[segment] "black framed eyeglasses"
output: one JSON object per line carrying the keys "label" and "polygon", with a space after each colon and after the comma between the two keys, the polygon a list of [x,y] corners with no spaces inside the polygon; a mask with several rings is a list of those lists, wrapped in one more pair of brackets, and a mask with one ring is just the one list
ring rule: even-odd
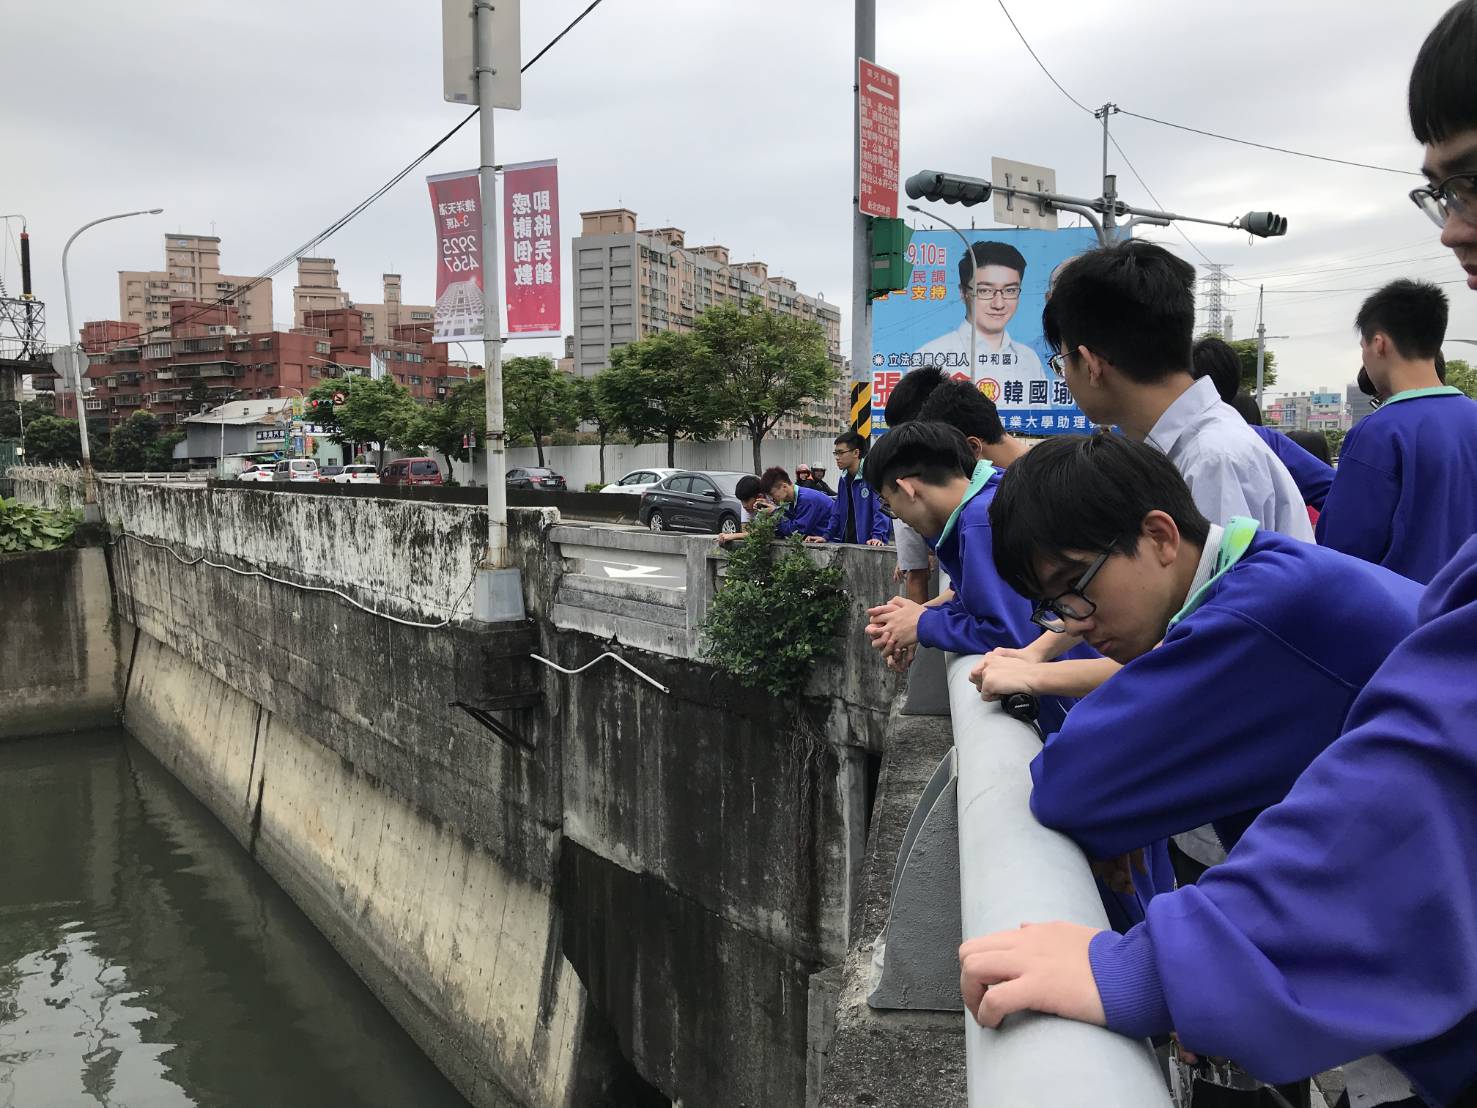
{"label": "black framed eyeglasses", "polygon": [[1449,176],[1434,184],[1412,190],[1409,194],[1411,200],[1439,227],[1444,227],[1449,216],[1453,214],[1477,224],[1477,173],[1457,173]]}
{"label": "black framed eyeglasses", "polygon": [[1056,376],[1060,379],[1065,380],[1066,369],[1070,355],[1067,353],[1058,353],[1051,355],[1048,359],[1048,365]]}
{"label": "black framed eyeglasses", "polygon": [[1001,287],[977,286],[970,286],[969,291],[976,300],[989,301],[994,299],[998,296],[1006,301],[1015,301],[1019,299],[1022,289],[1020,285],[1010,285]]}
{"label": "black framed eyeglasses", "polygon": [[1070,588],[1052,598],[1040,600],[1034,608],[1030,617],[1032,622],[1046,630],[1059,634],[1067,632],[1066,619],[1086,620],[1096,612],[1096,604],[1084,595],[1085,590],[1112,554],[1112,550],[1104,552],[1097,557]]}

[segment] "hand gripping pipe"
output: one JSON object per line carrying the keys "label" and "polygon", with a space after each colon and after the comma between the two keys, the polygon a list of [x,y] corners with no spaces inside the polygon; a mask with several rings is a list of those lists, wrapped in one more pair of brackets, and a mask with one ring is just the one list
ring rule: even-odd
{"label": "hand gripping pipe", "polygon": [[[1030,811],[1030,762],[1042,747],[1035,728],[1007,716],[998,705],[984,703],[968,678],[974,657],[949,658],[949,691],[956,749],[962,932],[965,939],[1017,927],[1024,922],[1066,921],[1106,928],[1106,916],[1084,854],[1065,836],[1040,826]],[[1010,1016],[999,1031],[986,1030],[964,1014],[969,1108],[1168,1108],[1170,1101],[1165,1079],[1146,1044],[1094,1026],[1032,1012]]]}

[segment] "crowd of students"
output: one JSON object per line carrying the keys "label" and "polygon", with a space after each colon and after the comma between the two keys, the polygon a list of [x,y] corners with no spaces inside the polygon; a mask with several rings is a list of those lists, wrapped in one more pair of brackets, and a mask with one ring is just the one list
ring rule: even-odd
{"label": "crowd of students", "polygon": [[[960,951],[963,1001],[985,1027],[1028,1009],[1096,1023],[1134,1037],[1177,1038],[1182,1057],[1226,1059],[1263,1082],[1293,1082],[1341,1065],[1350,1105],[1477,1105],[1477,405],[1441,379],[1448,299],[1437,286],[1400,279],[1368,298],[1355,319],[1366,383],[1381,403],[1346,436],[1338,464],[1267,427],[1240,391],[1240,363],[1219,340],[1194,341],[1194,268],[1153,243],[1128,241],[1090,251],[1060,268],[1042,316],[1053,368],[1099,431],[1027,445],[1006,433],[992,402],[936,368],[914,370],[897,385],[887,407],[888,430],[867,455],[855,435],[836,439],[840,482],[834,501],[772,469],[740,492],[783,513],[781,531],[841,542],[885,542],[894,526],[904,593],[870,609],[867,633],[890,667],[907,668],[920,645],[981,657],[971,676],[987,700],[1025,692],[1039,699],[1043,748],[1031,766],[1035,817],[1073,838],[1099,867],[1113,930],[1050,921],[967,939]],[[1477,288],[1477,0],[1460,0],[1425,40],[1410,80],[1409,113],[1429,184],[1412,193]],[[930,551],[951,582],[942,596],[927,597]]]}

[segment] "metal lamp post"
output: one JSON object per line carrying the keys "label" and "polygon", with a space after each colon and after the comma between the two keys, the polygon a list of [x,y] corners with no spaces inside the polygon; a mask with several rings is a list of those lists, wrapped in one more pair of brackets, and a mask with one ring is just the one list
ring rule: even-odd
{"label": "metal lamp post", "polygon": [[134,216],[162,214],[163,208],[158,208],[121,213],[97,219],[85,224],[72,234],[65,244],[62,256],[62,270],[70,352],[70,362],[73,372],[74,394],[76,398],[81,447],[85,503],[93,503],[95,498],[90,449],[81,378],[82,354],[79,334],[75,325],[69,283],[68,256],[73,242],[86,230],[101,223]]}
{"label": "metal lamp post", "polygon": [[969,308],[968,315],[970,327],[969,370],[970,379],[974,380],[977,369],[977,327],[975,315],[976,303],[976,261],[972,246],[961,230],[948,221],[911,203],[906,209],[937,221],[956,233],[964,245],[965,251],[970,260],[970,278],[967,303]]}

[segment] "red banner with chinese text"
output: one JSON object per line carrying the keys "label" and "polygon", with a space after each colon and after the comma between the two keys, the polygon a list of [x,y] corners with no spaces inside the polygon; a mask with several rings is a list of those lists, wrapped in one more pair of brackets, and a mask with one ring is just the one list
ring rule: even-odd
{"label": "red banner with chinese text", "polygon": [[481,340],[483,332],[482,220],[478,170],[430,176],[428,182],[438,238],[437,278],[433,342]]}
{"label": "red banner with chinese text", "polygon": [[526,337],[561,336],[560,264],[557,173],[556,160],[505,165],[503,172],[503,202],[505,250],[505,297],[508,334]]}

